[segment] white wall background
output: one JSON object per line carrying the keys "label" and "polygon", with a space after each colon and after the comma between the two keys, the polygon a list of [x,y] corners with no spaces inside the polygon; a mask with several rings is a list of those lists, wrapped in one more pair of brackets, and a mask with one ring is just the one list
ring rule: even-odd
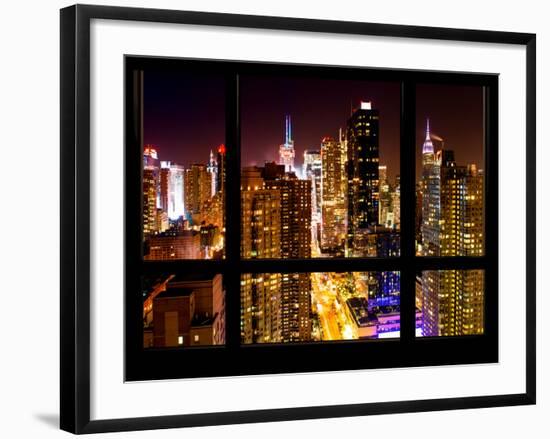
{"label": "white wall background", "polygon": [[[13,2],[3,5],[0,18],[0,121],[2,168],[0,175],[0,250],[2,281],[2,311],[0,320],[4,342],[0,359],[0,399],[3,436],[52,438],[66,435],[58,430],[58,364],[59,200],[59,97],[59,8],[71,3],[56,1]],[[286,0],[255,2],[251,0],[129,1],[89,1],[89,3],[303,17],[389,23],[489,29],[538,33],[538,225],[538,297],[539,401],[538,406],[323,420],[129,433],[123,436],[164,438],[185,436],[190,437],[267,437],[312,435],[319,438],[337,437],[342,434],[366,437],[370,434],[430,438],[521,437],[548,431],[547,415],[550,409],[550,380],[544,377],[543,369],[548,363],[550,350],[548,345],[550,326],[543,318],[543,307],[550,302],[543,297],[549,281],[542,278],[548,256],[542,247],[550,248],[550,235],[541,227],[548,218],[548,208],[545,199],[550,187],[550,176],[544,173],[543,163],[546,158],[542,147],[548,140],[547,121],[550,88],[543,78],[549,78],[550,32],[545,2],[530,0],[520,2],[463,0],[451,2],[425,0],[372,2],[343,0],[337,2],[291,1]]]}

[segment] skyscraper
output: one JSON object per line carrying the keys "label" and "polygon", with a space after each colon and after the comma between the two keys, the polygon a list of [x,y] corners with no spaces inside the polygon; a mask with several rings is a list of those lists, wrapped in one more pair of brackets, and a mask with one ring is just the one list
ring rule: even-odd
{"label": "skyscraper", "polygon": [[379,216],[378,223],[387,227],[388,225],[388,216],[391,212],[391,195],[389,182],[387,178],[387,166],[383,165],[379,165]]}
{"label": "skyscraper", "polygon": [[265,180],[264,184],[267,189],[274,189],[280,191],[281,227],[281,258],[311,258],[311,181],[305,180],[300,180],[292,173],[285,173],[283,177],[272,180]]}
{"label": "skyscraper", "polygon": [[294,172],[294,160],[295,156],[294,143],[292,137],[291,116],[286,114],[285,119],[285,136],[284,143],[280,145],[279,150],[279,164],[284,165],[286,172]]}
{"label": "skyscraper", "polygon": [[400,177],[401,176],[397,175],[395,181],[395,186],[391,194],[391,223],[389,226],[400,230]]}
{"label": "skyscraper", "polygon": [[347,144],[348,212],[347,235],[348,255],[353,256],[365,256],[365,251],[361,243],[365,241],[364,235],[368,233],[370,227],[378,223],[379,199],[379,117],[378,110],[372,109],[371,102],[361,102],[360,108],[354,111],[347,123]]}
{"label": "skyscraper", "polygon": [[345,193],[347,184],[345,170],[345,144],[341,139],[338,141],[331,137],[323,137],[321,145],[321,163],[322,167],[321,178],[321,210],[322,218],[321,247],[323,252],[335,252],[337,253],[343,249],[346,231]]}
{"label": "skyscraper", "polygon": [[[242,258],[279,258],[281,249],[280,242],[281,230],[280,191],[276,189],[266,189],[259,168],[243,168],[241,179],[241,254]],[[281,342],[281,275],[277,273],[249,273],[241,275],[241,339],[243,343]]]}
{"label": "skyscraper", "polygon": [[217,180],[218,166],[212,150],[210,150],[210,155],[209,162],[207,166],[207,171],[211,176],[211,195],[212,197],[216,194],[217,190]]}
{"label": "skyscraper", "polygon": [[[283,177],[278,179],[265,181],[265,188],[278,190],[280,194],[281,229],[280,258],[311,258],[311,180],[299,180],[294,173],[285,173]],[[280,301],[281,315],[281,341],[285,342],[308,341],[311,337],[311,321],[310,317],[311,307],[310,293],[311,289],[311,282],[309,273],[281,273],[281,297]]]}
{"label": "skyscraper", "polygon": [[312,187],[311,197],[312,211],[312,236],[316,243],[320,238],[321,216],[321,183],[322,165],[321,154],[319,150],[305,150],[304,154],[303,175],[305,179],[311,181]]}
{"label": "skyscraper", "polygon": [[430,136],[429,118],[426,125],[426,137],[422,149],[422,178],[421,182],[422,200],[422,223],[421,227],[422,237],[422,256],[440,256],[440,245],[439,241],[440,233],[440,217],[441,213],[440,204],[440,187],[441,183],[440,174],[440,164],[436,159],[434,146]]}
{"label": "skyscraper", "polygon": [[175,220],[185,215],[184,200],[184,177],[185,171],[183,166],[167,161],[161,161],[160,184],[160,193],[161,207],[168,215],[171,220]]}
{"label": "skyscraper", "polygon": [[143,175],[142,180],[143,192],[143,239],[146,240],[149,236],[153,235],[158,231],[156,218],[157,216],[157,203],[159,179],[158,159],[157,152],[154,146],[150,145],[145,145],[143,155]]}
{"label": "skyscraper", "polygon": [[[423,147],[422,204],[422,256],[479,256],[483,254],[483,176],[475,165],[461,166],[457,165],[452,150],[440,149],[435,153],[427,122],[426,138]],[[433,270],[422,272],[422,292],[423,336],[450,335],[463,335],[483,333],[484,298],[483,293],[483,270]]]}
{"label": "skyscraper", "polygon": [[168,204],[170,187],[170,169],[169,162],[161,161],[160,178],[160,207],[162,211],[168,213],[169,208]]}
{"label": "skyscraper", "polygon": [[216,179],[216,191],[225,193],[226,175],[227,171],[226,162],[226,148],[224,144],[220,144],[217,151],[217,158],[216,162],[217,166]]}
{"label": "skyscraper", "polygon": [[211,197],[211,174],[207,172],[206,164],[192,164],[190,168],[185,169],[185,180],[184,184],[185,188],[185,210],[187,215],[200,214],[202,207]]}
{"label": "skyscraper", "polygon": [[260,169],[252,167],[250,168],[243,168],[241,176],[241,257],[246,258],[279,258],[281,254],[281,192],[276,188],[265,188]]}

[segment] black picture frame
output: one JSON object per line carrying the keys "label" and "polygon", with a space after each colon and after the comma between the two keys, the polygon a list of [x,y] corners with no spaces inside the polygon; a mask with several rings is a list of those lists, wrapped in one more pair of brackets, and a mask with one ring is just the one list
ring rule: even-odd
{"label": "black picture frame", "polygon": [[[410,412],[534,404],[536,399],[535,343],[536,339],[535,300],[536,291],[535,276],[535,208],[536,76],[536,38],[534,34],[379,24],[290,18],[98,6],[76,5],[61,10],[61,271],[61,355],[60,423],[63,430],[75,433],[87,433],[275,421]],[[526,392],[517,394],[342,405],[176,415],[121,419],[90,420],[90,119],[90,23],[92,19],[123,20],[266,29],[271,29],[394,37],[399,37],[522,45],[526,47],[526,143],[527,147],[526,240]],[[412,131],[414,126],[403,127]]]}

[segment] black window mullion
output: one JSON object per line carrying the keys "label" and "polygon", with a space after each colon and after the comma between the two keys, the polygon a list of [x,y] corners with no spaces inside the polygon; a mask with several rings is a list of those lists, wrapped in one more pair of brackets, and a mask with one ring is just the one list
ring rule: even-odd
{"label": "black window mullion", "polygon": [[474,257],[472,256],[462,256],[430,257],[420,256],[415,258],[415,266],[417,271],[432,270],[449,270],[486,269],[490,264],[489,258],[485,256]]}
{"label": "black window mullion", "polygon": [[226,292],[225,300],[226,314],[226,346],[231,350],[238,349],[240,342],[240,222],[241,215],[240,210],[240,128],[239,105],[239,74],[235,71],[229,71],[226,77],[226,160],[227,170],[226,174],[225,215],[225,248],[226,268],[224,272]]}
{"label": "black window mullion", "polygon": [[199,272],[213,274],[226,272],[227,261],[222,260],[180,259],[178,260],[146,260],[142,262],[141,269],[141,273],[145,275],[152,274],[159,274],[164,273],[168,274],[177,273],[195,273]]}
{"label": "black window mullion", "polygon": [[241,269],[243,273],[260,273],[264,272],[268,273],[285,272],[353,272],[376,271],[400,271],[402,264],[399,258],[340,258],[336,259],[330,258],[311,258],[309,259],[250,259],[241,261]]}
{"label": "black window mullion", "polygon": [[416,273],[415,260],[415,228],[416,202],[415,197],[416,177],[415,173],[416,153],[416,87],[414,81],[405,79],[402,83],[401,104],[401,124],[400,167],[400,213],[401,217],[400,226],[401,237],[400,252],[401,269],[400,278],[400,307],[401,311],[400,322],[400,335],[402,343],[409,344],[414,340],[415,332],[415,277]]}

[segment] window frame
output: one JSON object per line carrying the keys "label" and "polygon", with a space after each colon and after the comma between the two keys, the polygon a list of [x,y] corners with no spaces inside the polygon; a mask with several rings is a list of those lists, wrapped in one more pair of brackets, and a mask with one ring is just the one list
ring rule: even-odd
{"label": "window frame", "polygon": [[[125,169],[125,280],[126,316],[125,373],[126,381],[326,371],[461,364],[490,363],[498,361],[498,117],[498,74],[444,72],[319,65],[129,56],[125,56],[125,106],[126,110]],[[402,219],[400,229],[400,257],[383,258],[240,259],[240,175],[241,167],[239,97],[239,77],[244,74],[252,74],[325,77],[335,79],[362,79],[372,81],[399,82],[401,90],[400,151],[400,205]],[[135,113],[136,85],[133,70],[152,68],[158,69],[185,69],[217,71],[225,77],[226,87],[225,124],[227,172],[225,259],[221,260],[199,260],[145,261],[142,256],[141,182],[142,154],[141,127]],[[417,256],[415,247],[416,167],[406,165],[416,162],[416,85],[421,83],[483,86],[485,95],[484,206],[485,254],[478,257],[433,257]],[[240,274],[264,272],[325,272],[400,271],[400,337],[395,339],[364,340],[245,345],[240,343]],[[141,275],[166,273],[193,272],[197,270],[209,274],[222,273],[226,290],[226,344],[218,346],[197,346],[186,348],[143,348],[142,300],[139,294]],[[415,337],[415,280],[417,272],[434,269],[484,269],[484,288],[485,334],[447,337]]]}

